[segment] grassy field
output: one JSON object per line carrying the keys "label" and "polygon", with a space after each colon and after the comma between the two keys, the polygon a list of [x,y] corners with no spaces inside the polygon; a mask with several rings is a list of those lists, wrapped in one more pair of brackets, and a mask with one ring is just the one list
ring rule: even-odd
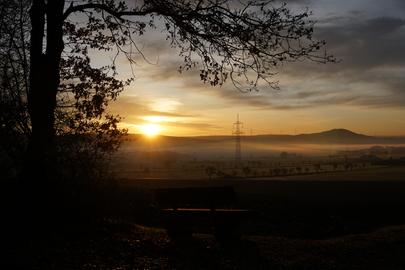
{"label": "grassy field", "polygon": [[237,194],[239,207],[256,210],[260,218],[245,226],[247,231],[252,234],[277,234],[318,238],[328,237],[373,229],[386,225],[405,223],[405,215],[403,211],[405,204],[405,167],[393,167],[362,170],[359,171],[328,173],[283,177],[244,179],[187,180],[161,179],[121,179],[120,184],[124,190],[133,190],[142,194],[143,201],[147,201],[146,205],[153,203],[153,189],[167,187],[174,187],[233,186]]}
{"label": "grassy field", "polygon": [[[349,171],[328,172],[314,173],[298,175],[285,176],[263,177],[258,177],[246,179],[242,179],[242,181],[248,180],[251,183],[256,180],[263,181],[292,181],[296,180],[301,181],[405,181],[405,166],[396,166],[394,167],[374,167]],[[162,185],[164,186],[171,185],[175,186],[180,185],[197,185],[202,180],[202,185],[206,185],[205,180],[208,180],[208,177],[197,179],[192,178],[191,181],[184,176],[178,179],[171,177],[147,178],[140,178],[129,175],[121,176],[123,175],[118,174],[120,184],[126,186],[133,186],[148,187],[152,185]],[[215,182],[221,182],[221,179],[215,179]]]}

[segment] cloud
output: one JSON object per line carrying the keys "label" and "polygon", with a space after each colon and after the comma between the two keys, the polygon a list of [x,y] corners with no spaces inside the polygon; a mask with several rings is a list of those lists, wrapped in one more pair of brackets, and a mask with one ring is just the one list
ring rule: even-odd
{"label": "cloud", "polygon": [[364,106],[362,107],[383,108],[390,107],[405,108],[405,81],[404,77],[405,71],[405,19],[382,17],[364,20],[348,17],[345,19],[339,18],[330,21],[328,25],[317,28],[319,37],[328,41],[328,50],[341,60],[341,63],[324,65],[307,62],[303,63],[296,63],[284,66],[280,71],[281,77],[281,85],[283,89],[296,89],[300,92],[285,95],[284,99],[294,102],[300,100],[302,104],[310,106],[337,105]]}
{"label": "cloud", "polygon": [[279,0],[274,2],[279,3],[283,4],[281,3],[292,4],[302,4],[306,5],[311,3],[312,2],[314,1],[312,0]]}
{"label": "cloud", "polygon": [[376,18],[365,21],[354,21],[341,25],[335,25],[318,29],[318,34],[320,38],[327,40],[328,44],[329,50],[335,53],[337,57],[342,59],[342,68],[357,69],[368,68],[383,65],[404,65],[405,53],[403,49],[405,45],[405,20],[396,18],[385,18]]}
{"label": "cloud", "polygon": [[170,111],[161,111],[153,110],[155,109],[149,105],[155,101],[151,100],[145,98],[125,96],[121,98],[116,102],[110,104],[109,109],[113,112],[120,115],[125,115],[126,121],[130,120],[134,120],[139,121],[140,117],[145,116],[159,116],[177,118],[188,118],[197,117],[197,115],[180,112],[174,110]]}
{"label": "cloud", "polygon": [[184,128],[201,129],[216,129],[223,128],[209,123],[195,122],[167,122],[169,123],[164,123],[165,126],[167,126],[179,128]]}
{"label": "cloud", "polygon": [[330,64],[324,65],[311,62],[297,63],[289,63],[276,70],[280,73],[273,80],[280,80],[282,91],[276,91],[265,88],[258,93],[242,94],[229,84],[221,88],[212,88],[201,83],[197,69],[179,74],[178,67],[182,63],[175,57],[171,58],[153,74],[154,78],[164,81],[173,80],[181,82],[183,90],[204,93],[227,101],[227,106],[240,105],[250,106],[259,109],[294,109],[318,106],[341,105],[370,107],[374,108],[390,106],[395,107],[405,107],[405,81],[402,74],[397,74],[391,70],[405,68],[405,19],[392,17],[365,18],[360,11],[355,10],[345,15],[337,15],[322,19],[319,25],[315,30],[318,38],[327,40],[327,49],[342,61],[336,64]]}
{"label": "cloud", "polygon": [[[187,93],[197,93],[222,101],[223,107],[246,106],[256,109],[271,109],[286,110],[339,105],[356,106],[372,108],[405,108],[405,17],[387,16],[405,7],[405,2],[400,0],[389,0],[387,5],[377,1],[373,0],[356,2],[357,6],[352,4],[347,7],[343,4],[332,4],[341,7],[329,14],[325,7],[315,30],[316,38],[327,40],[327,49],[339,59],[341,63],[324,65],[311,62],[301,62],[285,64],[278,69],[279,74],[273,78],[280,81],[281,91],[276,91],[265,87],[258,93],[254,92],[246,94],[237,90],[230,84],[214,88],[203,84],[200,80],[198,68],[180,74],[177,69],[182,63],[177,51],[160,38],[156,36],[145,44],[146,54],[159,56],[159,65],[147,65],[143,75],[154,81],[170,84],[175,83],[177,91]],[[123,106],[116,109],[131,115],[156,115],[186,117],[194,115],[182,112],[176,107],[173,111],[149,108],[149,101],[145,100]],[[300,5],[321,6],[324,1],[320,3],[312,0],[290,0],[286,4]],[[383,14],[389,14],[381,17],[373,17],[371,10],[379,7],[385,7]],[[181,95],[178,99],[183,103]],[[372,2],[370,6],[365,4]],[[327,6],[332,5],[329,1]]]}
{"label": "cloud", "polygon": [[164,112],[171,113],[177,110],[182,104],[181,102],[176,99],[170,98],[160,98],[150,101],[149,107],[154,111],[160,112]]}

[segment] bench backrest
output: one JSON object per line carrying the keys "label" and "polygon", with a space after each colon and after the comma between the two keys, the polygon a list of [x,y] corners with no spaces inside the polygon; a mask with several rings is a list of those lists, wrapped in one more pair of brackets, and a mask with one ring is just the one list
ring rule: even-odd
{"label": "bench backrest", "polygon": [[232,207],[236,200],[234,189],[232,186],[226,186],[222,187],[204,187],[173,188],[155,189],[155,201],[158,203],[159,207],[178,208],[208,208],[212,209],[225,207],[226,208]]}

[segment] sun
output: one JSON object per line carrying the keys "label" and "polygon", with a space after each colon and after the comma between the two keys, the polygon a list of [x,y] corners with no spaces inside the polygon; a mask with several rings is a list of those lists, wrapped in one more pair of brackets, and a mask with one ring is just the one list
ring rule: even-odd
{"label": "sun", "polygon": [[140,128],[142,134],[149,137],[154,137],[160,133],[161,129],[160,125],[156,124],[143,124],[145,125],[141,125]]}

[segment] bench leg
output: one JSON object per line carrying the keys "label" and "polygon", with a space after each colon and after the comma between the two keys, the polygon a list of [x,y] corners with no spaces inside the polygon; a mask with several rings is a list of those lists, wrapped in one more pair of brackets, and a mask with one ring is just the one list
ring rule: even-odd
{"label": "bench leg", "polygon": [[217,222],[215,226],[215,236],[218,241],[222,243],[226,243],[231,242],[238,241],[241,237],[239,229],[239,224],[234,222],[220,221],[222,222]]}
{"label": "bench leg", "polygon": [[170,238],[174,240],[176,239],[180,239],[191,238],[192,234],[192,232],[190,228],[184,228],[186,227],[178,228],[170,227],[168,228],[167,229],[167,233],[169,237]]}
{"label": "bench leg", "polygon": [[168,236],[173,240],[177,240],[191,238],[192,236],[192,231],[191,224],[188,223],[183,220],[180,222],[173,220],[169,220],[166,224],[166,228]]}

